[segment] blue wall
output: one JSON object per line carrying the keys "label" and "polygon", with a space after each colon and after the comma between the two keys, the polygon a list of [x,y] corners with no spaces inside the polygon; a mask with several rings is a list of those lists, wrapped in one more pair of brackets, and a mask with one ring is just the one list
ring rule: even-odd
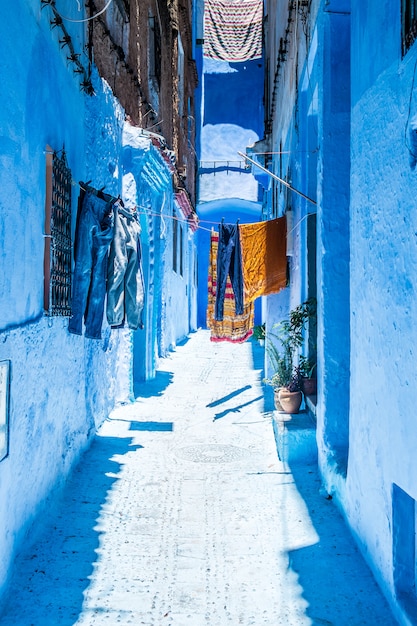
{"label": "blue wall", "polygon": [[[264,69],[262,60],[252,61],[228,64],[231,71],[224,73],[204,73],[204,105],[203,124],[224,124],[228,123],[233,124],[254,130],[261,137],[263,133],[263,100]],[[210,65],[214,69],[224,62],[209,61]]]}
{"label": "blue wall", "polygon": [[[96,341],[70,334],[67,329],[68,318],[43,315],[44,242],[46,181],[46,147],[59,152],[64,147],[73,179],[72,196],[73,236],[75,225],[79,191],[78,181],[91,179],[93,185],[118,194],[121,188],[120,180],[113,174],[119,170],[122,121],[121,109],[115,101],[108,86],[94,74],[95,97],[86,96],[80,89],[80,77],[73,72],[59,41],[61,35],[58,29],[50,29],[51,7],[42,9],[39,0],[16,0],[3,6],[0,28],[0,51],[2,67],[0,121],[0,361],[10,360],[11,376],[9,407],[9,455],[0,462],[0,499],[8,505],[0,507],[0,594],[8,580],[16,553],[22,542],[28,540],[28,531],[50,497],[61,486],[100,423],[107,417],[117,398],[126,399],[119,376],[118,359],[122,338],[115,334],[110,340],[110,329],[103,329],[103,341]],[[89,61],[83,53],[85,25],[69,23],[68,30],[84,64]],[[77,19],[76,3],[63,0],[59,7],[65,14]]]}
{"label": "blue wall", "polygon": [[[66,66],[65,53],[59,54],[58,33],[52,32],[43,19],[41,28],[35,21],[34,13],[39,14],[41,3],[16,1],[3,7],[0,31],[2,65],[0,123],[0,235],[2,239],[3,262],[7,254],[7,267],[13,267],[12,273],[3,267],[0,273],[0,293],[8,296],[0,299],[0,327],[4,328],[39,318],[43,312],[42,284],[36,278],[43,275],[43,229],[45,170],[45,151],[48,143],[53,150],[60,150],[65,146],[68,162],[75,179],[82,178],[84,153],[84,97],[79,87],[79,80]],[[77,39],[74,27],[70,31]]]}
{"label": "blue wall", "polygon": [[350,363],[350,170],[350,15],[344,14],[340,15],[324,11],[322,16],[321,33],[319,48],[322,61],[323,73],[319,88],[320,113],[319,118],[319,134],[320,140],[317,238],[319,251],[317,297],[320,314],[318,321],[318,360],[320,364],[318,375],[318,400],[320,419],[318,425],[318,431],[322,437],[319,447],[321,461],[326,454],[342,474],[346,473],[349,441]]}
{"label": "blue wall", "polygon": [[[351,291],[351,382],[349,466],[352,470],[350,482],[348,473],[349,519],[364,543],[373,565],[394,599],[397,591],[414,587],[414,611],[417,606],[415,596],[415,570],[407,565],[405,550],[414,543],[414,530],[406,519],[417,496],[415,443],[417,431],[413,416],[415,412],[415,346],[417,341],[416,318],[417,253],[416,170],[410,166],[410,121],[417,113],[416,70],[417,64],[417,46],[415,42],[403,58],[401,48],[401,3],[371,1],[366,3],[352,0],[352,67],[360,67],[362,71],[352,73],[351,194]],[[399,568],[406,564],[405,578],[399,574]],[[410,623],[416,623],[414,613]]]}

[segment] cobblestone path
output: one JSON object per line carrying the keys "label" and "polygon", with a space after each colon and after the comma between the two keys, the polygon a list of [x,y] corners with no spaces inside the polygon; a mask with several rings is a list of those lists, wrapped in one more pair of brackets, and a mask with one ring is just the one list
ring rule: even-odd
{"label": "cobblestone path", "polygon": [[242,345],[210,344],[208,332],[199,331],[162,362],[155,381],[142,385],[137,402],[116,409],[102,427],[68,483],[66,491],[25,554],[19,558],[1,626],[141,626],[249,626],[368,625],[393,626],[394,622],[386,603],[352,541],[333,503],[319,495],[320,484],[315,466],[290,468],[277,459],[270,411],[272,407],[262,387],[262,349],[250,341]]}

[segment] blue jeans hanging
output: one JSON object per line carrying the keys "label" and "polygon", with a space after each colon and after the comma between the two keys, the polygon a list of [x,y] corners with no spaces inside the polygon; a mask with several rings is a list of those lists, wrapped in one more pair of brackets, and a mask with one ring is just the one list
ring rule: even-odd
{"label": "blue jeans hanging", "polygon": [[229,275],[235,298],[235,312],[237,316],[243,314],[243,277],[239,230],[238,224],[222,224],[219,224],[219,238],[217,258],[217,283],[215,309],[215,321],[223,321],[224,303],[227,279]]}
{"label": "blue jeans hanging", "polygon": [[107,290],[107,321],[113,327],[122,326],[126,322],[129,328],[133,330],[143,328],[142,315],[144,304],[144,283],[142,267],[140,240],[141,229],[137,217],[136,211],[131,212],[128,208],[118,207],[115,211],[114,237],[110,249],[109,256]]}
{"label": "blue jeans hanging", "polygon": [[68,330],[74,334],[82,335],[82,322],[84,317],[85,325],[85,337],[93,339],[101,339],[101,330],[103,318],[106,289],[108,250],[113,237],[113,204],[105,199],[98,197],[95,191],[88,190],[80,195],[81,205],[77,222],[74,253],[75,265],[73,280],[72,315],[69,321]]}

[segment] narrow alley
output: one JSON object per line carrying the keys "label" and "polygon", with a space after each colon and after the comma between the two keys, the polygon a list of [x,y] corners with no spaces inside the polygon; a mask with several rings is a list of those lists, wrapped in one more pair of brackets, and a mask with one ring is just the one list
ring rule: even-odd
{"label": "narrow alley", "polygon": [[396,623],[385,600],[358,551],[333,501],[323,497],[315,464],[290,467],[278,459],[272,425],[272,400],[262,382],[263,350],[257,342],[212,344],[208,330],[194,333],[167,358],[162,360],[155,380],[142,386],[136,402],[116,408],[105,422],[67,484],[67,488],[55,511],[46,516],[44,527],[18,561],[1,626],[115,626],[121,624],[168,626],[251,626],[364,625],[392,626]]}

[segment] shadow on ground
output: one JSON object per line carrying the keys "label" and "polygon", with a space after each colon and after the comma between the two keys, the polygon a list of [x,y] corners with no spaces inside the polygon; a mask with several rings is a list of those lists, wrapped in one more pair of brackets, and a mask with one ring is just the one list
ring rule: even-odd
{"label": "shadow on ground", "polygon": [[162,432],[172,432],[174,428],[174,422],[166,422],[144,421],[146,422],[131,421],[130,424],[129,430],[134,431]]}
{"label": "shadow on ground", "polygon": [[[393,617],[389,606],[347,528],[345,522],[332,499],[327,499],[321,487],[321,482],[316,465],[293,465],[291,469],[297,488],[307,507],[313,525],[319,537],[317,543],[289,552],[290,567],[298,576],[298,581],[303,589],[303,596],[308,603],[306,613],[311,619],[314,625],[339,625],[361,626],[365,624],[383,626],[394,626],[397,622]],[[363,615],[369,615],[369,621],[363,622]]]}
{"label": "shadow on ground", "polygon": [[265,397],[262,395],[256,398],[252,399],[249,401],[222,411],[224,412],[216,413],[212,421],[216,421],[224,417],[230,413],[238,413],[244,408],[258,401],[263,399]]}
{"label": "shadow on ground", "polygon": [[[106,512],[106,502],[121,470],[122,462],[114,459],[143,447],[139,445],[132,445],[133,438],[117,438],[96,436],[87,454],[82,457],[81,461],[70,478],[58,502],[44,513],[43,523],[38,528],[35,541],[31,536],[32,545],[15,561],[15,575],[7,592],[8,601],[0,618],[0,626],[72,626],[78,619],[83,607],[84,593],[89,587],[91,575],[97,560],[100,534],[98,523],[101,514]],[[22,617],[30,612],[30,620]],[[16,614],[21,615],[16,622]],[[8,617],[10,608],[13,614]]]}
{"label": "shadow on ground", "polygon": [[210,403],[210,404],[206,405],[207,408],[212,408],[224,403],[242,393],[247,390],[251,389],[251,385],[247,385],[245,386],[240,388],[217,400]]}
{"label": "shadow on ground", "polygon": [[160,396],[173,381],[174,373],[163,371],[157,371],[154,379],[147,381],[134,381],[133,390],[135,399],[140,398],[148,398],[154,396]]}
{"label": "shadow on ground", "polygon": [[[264,399],[264,412],[271,412],[274,408],[272,389],[266,385],[262,385],[262,395],[250,400],[225,409],[213,416],[213,421],[217,421],[232,413],[237,413],[254,403]],[[251,345],[253,364],[253,369],[259,371],[261,381],[264,377],[264,348],[256,341],[251,340]],[[239,388],[232,392],[206,405],[207,408],[214,408],[229,401],[253,387],[249,384]]]}

